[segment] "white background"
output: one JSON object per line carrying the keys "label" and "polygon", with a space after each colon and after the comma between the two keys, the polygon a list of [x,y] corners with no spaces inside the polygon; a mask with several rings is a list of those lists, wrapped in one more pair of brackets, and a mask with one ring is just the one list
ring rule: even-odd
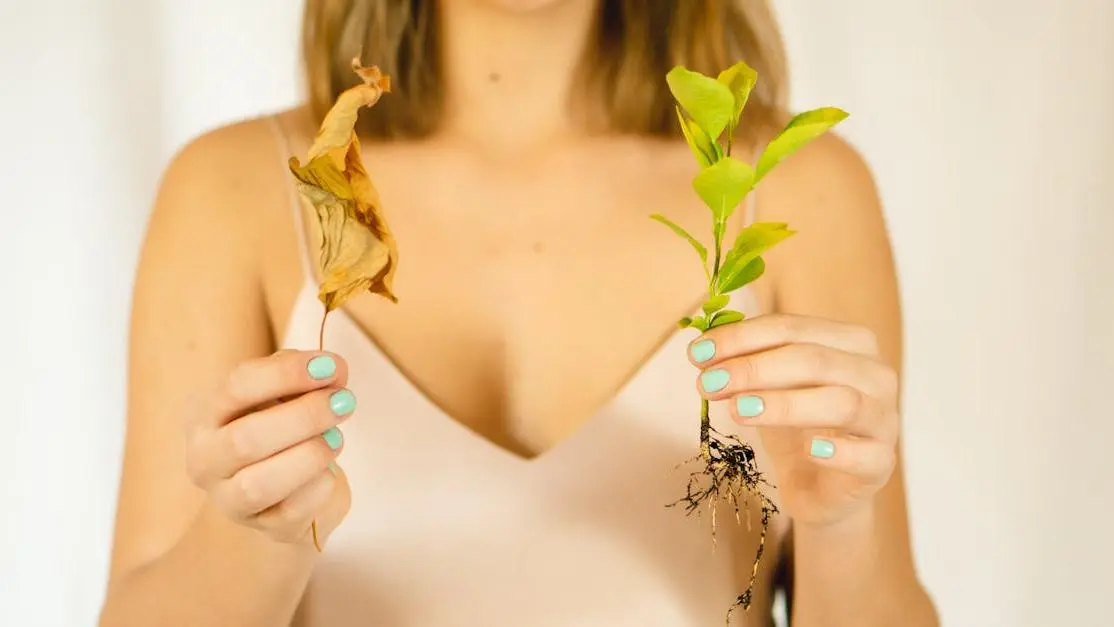
{"label": "white background", "polygon": [[[1110,456],[1114,451],[1114,331],[1114,253],[1108,241],[1114,231],[1114,3],[1106,1],[980,0],[779,0],[778,5],[791,55],[796,106],[839,105],[854,114],[841,129],[870,159],[880,183],[898,255],[907,318],[906,453],[916,549],[920,570],[949,627],[1110,626],[1109,585],[1114,582]],[[157,178],[174,150],[203,129],[298,102],[297,41],[300,1],[102,0],[3,1],[0,5],[0,179],[4,184],[0,255],[4,435],[0,443],[0,625],[18,627],[92,626],[101,600],[121,447],[127,311],[134,261]]]}

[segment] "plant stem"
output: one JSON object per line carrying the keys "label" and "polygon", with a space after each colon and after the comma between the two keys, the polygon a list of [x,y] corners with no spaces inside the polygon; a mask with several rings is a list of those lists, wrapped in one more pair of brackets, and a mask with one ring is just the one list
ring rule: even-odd
{"label": "plant stem", "polygon": [[709,295],[715,295],[716,293],[715,286],[718,280],[718,274],[720,270],[722,241],[718,238],[715,242],[715,250],[713,271],[709,286]]}
{"label": "plant stem", "polygon": [[323,350],[324,333],[325,329],[325,325],[329,311],[326,310],[323,315],[319,329],[318,346],[318,350],[321,351]]}
{"label": "plant stem", "polygon": [[709,401],[702,398],[701,403],[700,449],[700,454],[706,462],[711,460],[710,445],[710,420]]}
{"label": "plant stem", "polygon": [[[315,548],[318,552],[322,552],[316,518],[314,518],[311,523],[311,530],[312,540]],[[319,329],[318,344],[318,351],[323,351],[323,346],[325,325],[329,311],[327,308],[323,315]]]}

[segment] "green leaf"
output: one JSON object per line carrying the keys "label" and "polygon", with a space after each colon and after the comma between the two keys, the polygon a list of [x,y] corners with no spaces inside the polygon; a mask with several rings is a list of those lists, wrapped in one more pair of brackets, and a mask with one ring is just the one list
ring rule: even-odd
{"label": "green leaf", "polygon": [[848,117],[848,113],[840,109],[832,107],[825,107],[802,113],[794,117],[774,140],[766,146],[756,165],[755,184],[779,163]]}
{"label": "green leaf", "polygon": [[765,265],[764,259],[761,256],[750,259],[748,263],[743,264],[741,270],[736,271],[733,263],[730,269],[726,262],[724,270],[720,276],[730,276],[729,282],[725,284],[723,279],[719,280],[722,285],[721,290],[727,294],[742,287],[756,280],[764,273]]}
{"label": "green leaf", "polygon": [[678,327],[682,329],[689,328],[692,322],[692,318],[688,317],[682,317],[677,323]]}
{"label": "green leaf", "polygon": [[697,317],[689,319],[687,326],[691,328],[695,328],[703,332],[708,329],[708,322],[706,318],[702,316],[697,316]]}
{"label": "green leaf", "polygon": [[651,218],[663,224],[669,228],[675,233],[688,241],[698,253],[702,261],[706,272],[707,272],[707,262],[708,252],[705,246],[703,245],[684,229],[661,214],[651,214]]}
{"label": "green leaf", "polygon": [[692,120],[686,117],[678,106],[676,109],[681,129],[688,145],[702,168],[706,168],[717,161],[722,155],[722,151],[717,143],[710,139],[706,133]]}
{"label": "green leaf", "polygon": [[730,297],[725,294],[717,295],[711,297],[703,304],[702,308],[705,314],[710,315],[724,308],[730,302]]}
{"label": "green leaf", "polygon": [[693,188],[711,210],[717,224],[724,224],[754,184],[754,171],[749,165],[733,157],[725,157],[697,174],[693,181]]}
{"label": "green leaf", "polygon": [[717,81],[726,86],[733,96],[733,108],[732,115],[729,121],[729,129],[733,130],[738,127],[739,120],[751,93],[757,82],[757,72],[744,62],[741,61],[721,72],[717,77]]}
{"label": "green leaf", "polygon": [[687,69],[682,66],[676,66],[665,75],[667,83],[672,94],[678,103],[704,132],[710,138],[714,141],[718,139],[731,118],[735,101],[730,89],[715,79]]}
{"label": "green leaf", "polygon": [[742,312],[731,310],[723,310],[713,316],[709,324],[709,329],[714,328],[741,321],[746,317]]}
{"label": "green leaf", "polygon": [[789,230],[785,223],[764,222],[752,224],[740,231],[731,249],[725,257],[717,278],[716,291],[723,294],[729,293],[758,278],[764,270],[764,265],[748,267],[755,259],[778,243],[794,235],[795,231]]}

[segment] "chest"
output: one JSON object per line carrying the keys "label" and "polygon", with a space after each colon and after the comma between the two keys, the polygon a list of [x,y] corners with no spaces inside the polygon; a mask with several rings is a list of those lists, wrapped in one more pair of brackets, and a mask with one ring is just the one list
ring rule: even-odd
{"label": "chest", "polygon": [[536,455],[568,436],[621,388],[675,331],[675,320],[696,310],[706,289],[699,259],[688,245],[648,216],[663,211],[698,236],[710,229],[710,218],[691,190],[691,157],[675,150],[626,145],[567,150],[532,159],[483,159],[453,151],[408,147],[370,150],[365,160],[380,192],[389,222],[401,249],[395,284],[400,303],[392,304],[372,296],[357,297],[348,305],[348,315],[377,345],[380,351],[439,409],[496,444],[525,457]]}

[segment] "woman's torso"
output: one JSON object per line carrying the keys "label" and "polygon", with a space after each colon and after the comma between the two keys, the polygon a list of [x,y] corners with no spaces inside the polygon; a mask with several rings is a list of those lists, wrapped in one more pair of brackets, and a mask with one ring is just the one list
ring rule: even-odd
{"label": "woman's torso", "polygon": [[[528,156],[482,156],[456,143],[441,141],[365,147],[365,163],[378,188],[400,248],[395,305],[370,294],[357,297],[327,322],[324,345],[350,362],[350,387],[360,401],[356,416],[343,426],[346,450],[340,460],[353,490],[352,510],[332,536],[311,581],[297,622],[308,627],[364,626],[623,625],[688,627],[722,623],[724,612],[745,585],[760,527],[737,526],[724,507],[713,552],[708,514],[691,518],[664,506],[683,495],[689,468],[673,469],[697,451],[699,399],[685,349],[694,332],[677,330],[674,321],[698,308],[704,285],[698,258],[688,245],[647,216],[663,212],[705,240],[711,223],[689,183],[695,168],[684,144],[631,140],[580,141]],[[305,241],[316,237],[311,220],[307,239],[288,209],[285,227],[293,237],[276,236],[263,279],[281,347],[316,348],[321,309]],[[280,117],[288,154],[304,155],[313,129],[294,113]],[[766,300],[760,292],[740,292],[733,305],[753,316]],[[755,441],[754,434],[731,424],[723,408],[713,408],[713,425]],[[764,584],[751,611],[753,626],[769,615],[769,589]],[[766,572],[778,559],[777,539],[785,526],[778,520],[764,563]]]}

